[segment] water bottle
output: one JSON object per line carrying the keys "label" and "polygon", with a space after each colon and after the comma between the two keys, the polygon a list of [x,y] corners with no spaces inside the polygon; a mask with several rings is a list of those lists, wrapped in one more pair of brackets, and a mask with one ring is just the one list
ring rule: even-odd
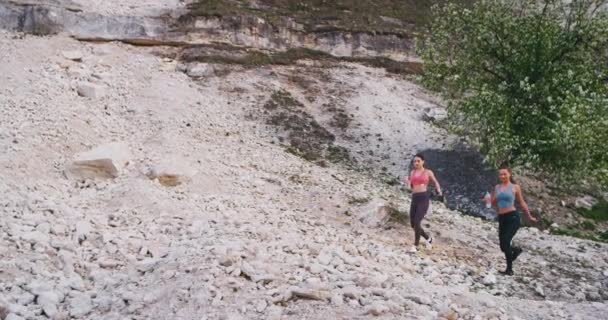
{"label": "water bottle", "polygon": [[486,192],[484,197],[484,201],[486,205],[486,208],[491,208],[491,196],[489,192]]}

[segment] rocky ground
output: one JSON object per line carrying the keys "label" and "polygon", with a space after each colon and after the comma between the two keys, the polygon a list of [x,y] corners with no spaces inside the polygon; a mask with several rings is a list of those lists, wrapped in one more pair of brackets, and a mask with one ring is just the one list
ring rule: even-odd
{"label": "rocky ground", "polygon": [[[36,37],[6,32],[0,33],[0,177],[0,209],[0,318],[9,319],[369,319],[602,319],[608,311],[608,245],[565,237],[551,236],[534,229],[522,229],[515,240],[525,251],[518,261],[515,277],[501,277],[496,271],[505,267],[498,247],[496,224],[447,210],[437,203],[426,225],[437,240],[434,248],[417,254],[406,253],[414,234],[403,222],[410,196],[383,181],[381,173],[362,170],[371,163],[385,160],[388,173],[404,169],[403,161],[414,149],[441,146],[450,140],[421,119],[424,107],[433,106],[432,100],[413,84],[379,70],[348,63],[327,67],[304,61],[295,66],[252,68],[205,65],[194,71],[158,54],[158,48],[141,48],[115,43],[82,43],[62,36]],[[289,123],[313,122],[286,127],[270,121],[278,108],[265,108],[276,92],[286,92],[300,104],[283,113]],[[313,161],[302,159],[292,142],[316,138],[309,132],[321,132],[321,155]],[[345,148],[349,156],[336,159],[326,156],[330,146]],[[403,150],[403,158],[386,158],[388,146]]]}

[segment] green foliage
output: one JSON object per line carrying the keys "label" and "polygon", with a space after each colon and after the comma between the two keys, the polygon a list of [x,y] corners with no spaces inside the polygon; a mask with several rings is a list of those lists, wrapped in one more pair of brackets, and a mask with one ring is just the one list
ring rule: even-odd
{"label": "green foliage", "polygon": [[569,4],[565,1],[543,0],[480,0],[471,8],[451,4],[433,9],[433,16],[426,37],[419,39],[418,48],[424,64],[423,82],[431,88],[442,91],[450,101],[449,109],[451,126],[456,132],[467,136],[494,166],[504,162],[552,173],[558,178],[572,181],[583,177],[607,187],[608,180],[608,18],[606,9],[599,9],[607,0],[574,0]]}
{"label": "green foliage", "polygon": [[577,212],[584,217],[599,222],[604,222],[608,221],[608,202],[602,199],[601,201],[590,210],[587,210],[583,208],[578,209]]}

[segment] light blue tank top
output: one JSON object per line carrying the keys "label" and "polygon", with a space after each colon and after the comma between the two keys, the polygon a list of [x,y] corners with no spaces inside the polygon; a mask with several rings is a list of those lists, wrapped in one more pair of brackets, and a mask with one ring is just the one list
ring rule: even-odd
{"label": "light blue tank top", "polygon": [[500,185],[496,185],[496,196],[498,208],[501,209],[510,208],[514,206],[515,198],[514,190],[514,186],[513,184],[509,184],[504,192],[502,191],[501,190]]}

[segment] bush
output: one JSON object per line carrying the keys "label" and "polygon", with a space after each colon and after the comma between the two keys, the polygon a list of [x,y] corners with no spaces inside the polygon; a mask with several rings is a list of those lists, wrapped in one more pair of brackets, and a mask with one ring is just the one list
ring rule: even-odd
{"label": "bush", "polygon": [[472,9],[452,4],[434,8],[428,34],[418,42],[418,50],[424,62],[423,84],[444,93],[449,100],[450,125],[455,132],[467,136],[495,167],[504,162],[554,174],[558,178],[574,181],[583,177],[603,186],[608,187],[608,19],[606,10],[597,9],[608,1],[574,0],[570,2],[547,0],[483,0],[477,2]]}

